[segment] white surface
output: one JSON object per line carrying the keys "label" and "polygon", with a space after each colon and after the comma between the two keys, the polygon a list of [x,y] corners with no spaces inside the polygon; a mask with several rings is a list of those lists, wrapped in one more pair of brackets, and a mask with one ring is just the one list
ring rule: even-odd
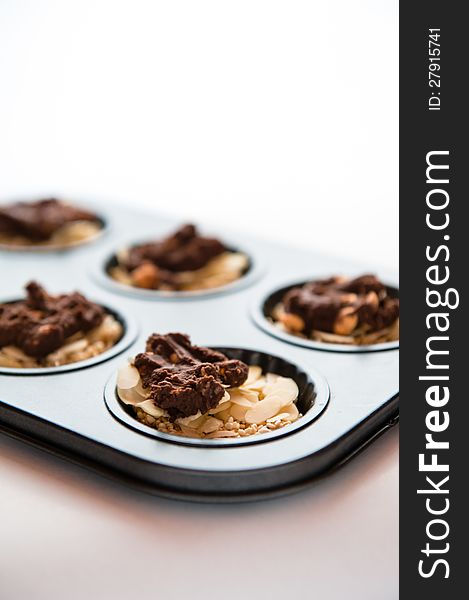
{"label": "white surface", "polygon": [[56,192],[70,195],[99,195],[149,205],[204,222],[225,223],[263,235],[368,260],[372,263],[394,268],[397,260],[398,139],[398,59],[397,0],[214,1],[78,1],[0,0],[0,197]]}
{"label": "white surface", "polygon": [[198,505],[162,500],[133,493],[65,464],[50,460],[0,436],[0,477],[2,488],[0,507],[2,514],[0,553],[0,599],[5,600],[79,600],[83,599],[102,600],[179,600],[189,598],[210,600],[312,598],[319,600],[393,600],[397,598],[398,526],[398,432],[395,428],[343,469],[319,481],[309,490],[292,496],[255,504],[226,506]]}
{"label": "white surface", "polygon": [[[0,199],[57,192],[72,197],[95,195],[156,208],[216,226],[218,222],[281,240],[395,269],[397,264],[397,1],[389,0],[186,2],[0,0]],[[346,468],[316,484],[313,489],[288,499],[244,507],[202,507],[141,497],[0,438],[0,512],[0,600],[83,598],[258,598],[311,597],[328,600],[397,598],[397,431],[383,437]]]}

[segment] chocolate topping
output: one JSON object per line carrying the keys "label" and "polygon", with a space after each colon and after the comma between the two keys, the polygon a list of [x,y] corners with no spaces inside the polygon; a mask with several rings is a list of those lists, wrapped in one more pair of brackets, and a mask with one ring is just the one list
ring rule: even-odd
{"label": "chocolate topping", "polygon": [[377,331],[390,325],[399,317],[399,300],[388,296],[385,286],[373,275],[365,275],[352,279],[346,279],[336,277],[311,282],[306,284],[302,287],[294,288],[287,292],[282,300],[285,311],[300,316],[304,323],[303,332],[309,335],[313,330],[328,332],[337,332],[337,325],[342,315],[350,316],[355,314],[356,318],[351,323],[354,329],[361,326],[365,327],[367,331]]}
{"label": "chocolate topping", "polygon": [[248,366],[239,360],[230,360],[222,353],[208,348],[192,345],[189,336],[179,333],[170,333],[165,335],[152,334],[148,339],[145,353],[140,353],[135,357],[134,364],[140,374],[144,387],[150,388],[150,398],[160,407],[166,410],[174,418],[191,416],[199,412],[204,413],[218,405],[225,392],[224,386],[235,387],[242,385],[248,377]]}
{"label": "chocolate topping", "polygon": [[366,274],[353,279],[349,279],[337,285],[337,289],[341,291],[353,293],[360,295],[365,295],[370,292],[374,292],[380,296],[386,295],[386,287],[375,275]]}
{"label": "chocolate topping", "polygon": [[33,202],[18,202],[0,207],[0,233],[24,236],[33,241],[44,241],[48,239],[59,229],[64,225],[71,222],[83,220],[88,221],[97,221],[97,215],[73,206],[56,199],[52,198]]}
{"label": "chocolate topping", "polygon": [[78,332],[86,332],[100,325],[105,315],[104,309],[77,292],[55,296],[50,296],[37,282],[31,282],[26,286],[27,298],[21,301],[5,304],[0,304],[0,347],[11,345],[18,347],[28,355],[40,359],[61,347],[69,337]]}
{"label": "chocolate topping", "polygon": [[[150,263],[161,269],[163,280],[165,276],[164,271],[175,272],[192,271],[203,267],[213,258],[224,252],[227,248],[217,239],[200,236],[194,225],[189,224],[182,227],[170,236],[162,240],[136,246],[130,249],[125,266],[131,271],[146,263]],[[165,279],[170,279],[167,273]]]}

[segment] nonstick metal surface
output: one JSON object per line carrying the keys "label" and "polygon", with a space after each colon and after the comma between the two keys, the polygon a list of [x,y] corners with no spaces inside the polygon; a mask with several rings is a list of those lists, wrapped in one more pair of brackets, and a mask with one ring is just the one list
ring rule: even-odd
{"label": "nonstick metal surface", "polygon": [[[0,424],[9,431],[53,452],[150,490],[170,496],[227,501],[256,498],[300,487],[306,482],[345,461],[396,420],[398,405],[398,348],[377,352],[335,352],[303,347],[267,333],[255,324],[251,316],[253,306],[259,306],[268,295],[292,281],[303,281],[338,273],[356,275],[370,270],[369,265],[360,265],[219,230],[205,230],[250,252],[254,264],[264,267],[242,285],[206,295],[198,294],[182,299],[158,294],[122,294],[96,276],[96,269],[120,247],[133,239],[155,238],[169,233],[182,222],[178,219],[116,207],[111,211],[95,205],[96,212],[105,215],[111,226],[107,235],[67,252],[0,252],[0,300],[22,297],[24,284],[33,277],[53,292],[67,292],[77,289],[96,301],[115,310],[131,323],[132,335],[126,338],[131,345],[106,360],[65,372],[28,374],[0,372]],[[292,429],[284,435],[256,439],[256,443],[199,445],[183,444],[149,435],[123,422],[108,409],[105,400],[106,385],[124,360],[142,350],[149,333],[187,332],[196,344],[216,347],[250,349],[282,359],[306,371],[319,390],[331,389],[327,406],[305,426]],[[395,285],[393,274],[379,272],[381,279]]]}

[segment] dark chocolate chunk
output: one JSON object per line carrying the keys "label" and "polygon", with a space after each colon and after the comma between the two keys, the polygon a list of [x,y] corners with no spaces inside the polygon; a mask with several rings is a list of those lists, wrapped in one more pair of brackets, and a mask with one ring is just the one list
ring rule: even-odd
{"label": "dark chocolate chunk", "polygon": [[375,292],[379,296],[386,295],[386,286],[375,276],[370,274],[366,274],[353,279],[350,279],[337,285],[337,289],[341,291],[353,293],[360,295],[365,295],[371,291]]}
{"label": "dark chocolate chunk", "polygon": [[150,262],[161,270],[161,278],[170,284],[171,279],[168,273],[196,270],[205,266],[210,260],[224,252],[226,248],[218,239],[200,236],[194,225],[189,224],[182,227],[170,236],[162,240],[132,247],[124,265],[128,270],[133,271],[145,263]]}
{"label": "dark chocolate chunk", "polygon": [[179,333],[170,333],[165,335],[153,334],[147,339],[146,352],[138,354],[133,362],[140,374],[144,386],[150,389],[150,397],[156,405],[166,410],[173,418],[190,416],[199,412],[204,413],[218,405],[225,392],[224,386],[236,387],[241,385],[246,381],[248,374],[248,366],[239,360],[230,360],[222,353],[208,348],[192,345],[189,336]]}
{"label": "dark chocolate chunk", "polygon": [[295,314],[301,317],[305,324],[305,331],[309,332],[313,330],[327,331],[331,331],[335,322],[342,305],[339,298],[335,296],[329,296],[323,293],[319,294],[309,287],[305,286],[301,288],[294,288],[285,294],[283,301],[284,307],[286,312]]}
{"label": "dark chocolate chunk", "polygon": [[97,221],[98,219],[96,215],[56,199],[51,198],[32,202],[18,202],[6,205],[0,207],[0,233],[25,236],[32,241],[46,241],[59,229],[66,224],[75,221]]}
{"label": "dark chocolate chunk", "polygon": [[27,294],[27,299],[12,303],[0,304],[0,346],[13,345],[24,351],[27,355],[40,359],[61,347],[67,340],[71,336],[78,332],[86,333],[101,324],[105,315],[104,308],[88,300],[82,295],[77,292],[55,296],[49,295],[37,282],[31,282],[26,286]]}

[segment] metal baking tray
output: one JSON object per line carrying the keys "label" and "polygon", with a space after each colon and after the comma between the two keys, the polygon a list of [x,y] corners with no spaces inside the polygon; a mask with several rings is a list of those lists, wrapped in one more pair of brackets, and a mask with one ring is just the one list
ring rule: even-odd
{"label": "metal baking tray", "polygon": [[[345,462],[394,423],[398,416],[398,343],[359,351],[318,345],[306,347],[262,322],[265,302],[275,291],[293,283],[338,273],[352,275],[370,271],[370,267],[260,240],[220,229],[201,229],[222,239],[231,247],[246,251],[251,257],[251,268],[243,279],[218,291],[182,295],[140,292],[111,281],[102,271],[120,246],[165,235],[181,224],[181,220],[158,214],[147,214],[118,206],[111,208],[88,202],[109,223],[108,233],[92,242],[69,250],[44,252],[0,251],[0,301],[24,297],[23,285],[33,277],[54,293],[78,290],[114,311],[126,326],[125,336],[116,349],[99,357],[60,369],[34,370],[0,369],[0,430],[129,484],[170,497],[222,502],[249,500],[292,491]],[[115,373],[121,362],[141,351],[150,332],[188,332],[196,344],[224,348],[232,355],[275,366],[291,374],[310,395],[305,420],[273,434],[261,434],[234,444],[229,440],[189,440],[160,434],[133,419],[115,397]],[[398,288],[393,274],[378,272],[383,281]]]}

